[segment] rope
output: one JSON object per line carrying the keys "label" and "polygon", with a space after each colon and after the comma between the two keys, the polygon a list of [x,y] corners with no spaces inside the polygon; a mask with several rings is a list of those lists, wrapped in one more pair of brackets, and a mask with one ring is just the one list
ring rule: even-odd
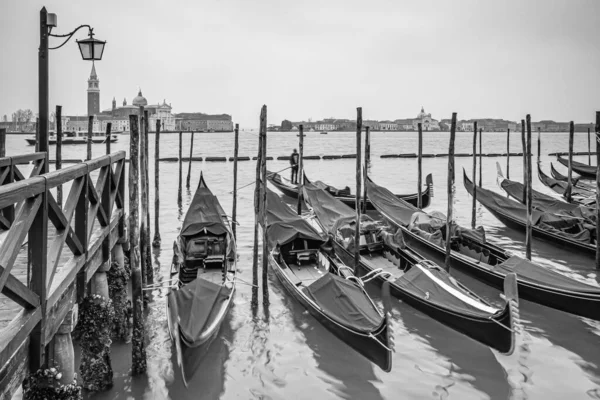
{"label": "rope", "polygon": [[[247,187],[255,184],[256,182],[254,179],[253,181],[237,189],[238,191]],[[291,168],[293,166],[290,166],[278,171],[270,174],[277,174]],[[229,191],[228,194],[232,194],[233,192],[234,191]]]}

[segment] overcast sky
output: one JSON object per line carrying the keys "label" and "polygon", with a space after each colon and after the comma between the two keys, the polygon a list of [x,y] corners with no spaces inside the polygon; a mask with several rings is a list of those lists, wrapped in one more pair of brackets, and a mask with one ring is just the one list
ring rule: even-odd
{"label": "overcast sky", "polygon": [[[363,118],[380,120],[415,117],[422,105],[436,119],[448,118],[457,111],[459,119],[491,117],[519,120],[529,112],[534,120],[549,119],[560,121],[592,122],[600,105],[600,0],[499,0],[495,1],[339,0],[171,0],[167,1],[89,0],[0,0],[0,64],[1,78],[0,115],[9,115],[20,107],[37,111],[37,49],[39,45],[39,10],[45,4],[49,12],[58,14],[58,27],[53,33],[66,33],[81,24],[93,25],[97,38],[107,41],[103,60],[96,64],[101,90],[101,109],[110,108],[113,95],[120,105],[125,97],[130,104],[139,86],[150,103],[167,100],[176,112],[229,113],[243,128],[257,127],[261,105],[268,105],[268,122],[278,124],[284,119],[355,118],[356,106],[363,106]],[[81,60],[75,41],[50,54],[50,108],[61,103],[64,114],[86,114],[86,87],[92,63]],[[76,38],[85,38],[85,32],[80,31]]]}

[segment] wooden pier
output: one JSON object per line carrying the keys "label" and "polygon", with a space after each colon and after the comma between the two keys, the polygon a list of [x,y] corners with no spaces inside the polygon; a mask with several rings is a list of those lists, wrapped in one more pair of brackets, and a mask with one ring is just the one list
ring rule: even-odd
{"label": "wooden pier", "polygon": [[[45,174],[39,174],[47,160],[46,153],[40,153],[0,158],[0,398],[11,398],[29,372],[34,372],[55,357],[54,338],[57,333],[62,334],[61,325],[66,324],[74,325],[72,314],[77,305],[91,290],[88,284],[96,271],[110,269],[111,251],[115,245],[125,240],[125,152],[120,151]],[[54,193],[59,186],[64,187],[64,208],[58,204]],[[29,162],[34,165],[28,178],[23,175],[20,168]]]}

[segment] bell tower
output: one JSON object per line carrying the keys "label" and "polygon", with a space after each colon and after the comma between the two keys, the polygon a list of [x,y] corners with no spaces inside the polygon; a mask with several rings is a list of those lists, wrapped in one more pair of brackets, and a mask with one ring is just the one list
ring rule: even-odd
{"label": "bell tower", "polygon": [[90,76],[88,80],[87,99],[87,104],[88,116],[91,116],[100,114],[100,96],[99,81],[96,73],[95,66],[94,62],[93,64]]}

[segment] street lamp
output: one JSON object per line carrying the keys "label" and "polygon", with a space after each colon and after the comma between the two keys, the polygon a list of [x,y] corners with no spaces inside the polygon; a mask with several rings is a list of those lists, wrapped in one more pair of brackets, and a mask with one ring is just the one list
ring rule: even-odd
{"label": "street lamp", "polygon": [[[94,39],[93,28],[88,25],[81,25],[68,34],[60,35],[51,34],[52,28],[57,27],[57,18],[56,14],[48,13],[44,6],[40,12],[40,36],[39,59],[38,75],[39,81],[39,112],[38,135],[37,139],[39,152],[48,152],[48,131],[49,91],[48,56],[49,50],[57,49],[65,45],[80,28],[88,28],[89,38],[77,41],[81,54],[83,59],[92,61],[97,60],[101,60],[106,42]],[[49,36],[60,38],[67,38],[64,42],[58,46],[49,48]],[[42,173],[48,173],[48,159],[43,165]]]}

